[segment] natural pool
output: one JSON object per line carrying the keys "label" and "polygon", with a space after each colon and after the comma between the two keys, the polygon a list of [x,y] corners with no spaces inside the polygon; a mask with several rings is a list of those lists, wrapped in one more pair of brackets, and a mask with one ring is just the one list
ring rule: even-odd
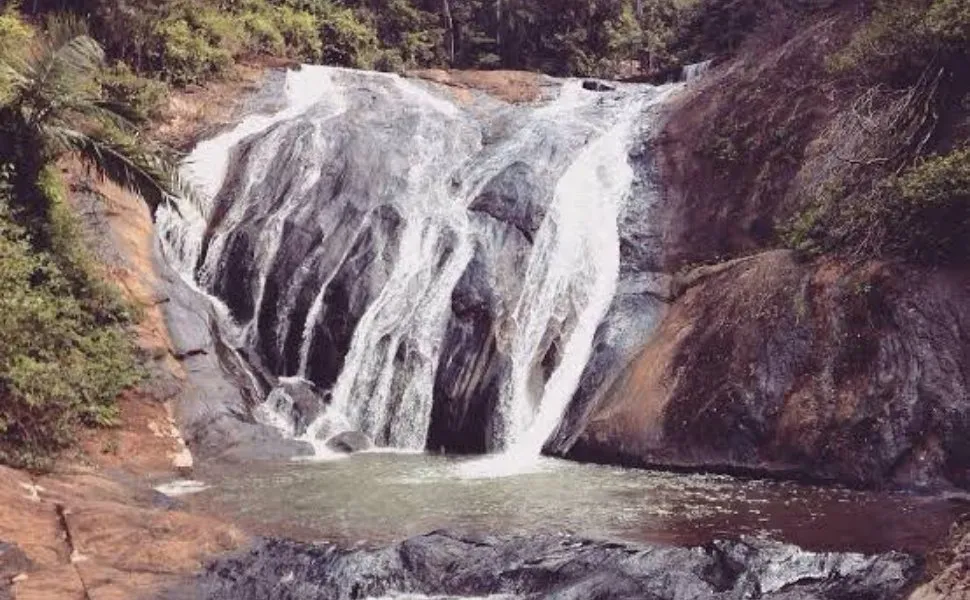
{"label": "natural pool", "polygon": [[764,537],[796,544],[806,549],[878,552],[893,549],[922,554],[938,544],[966,505],[959,502],[898,492],[867,492],[786,482],[735,478],[727,476],[671,473],[582,464],[547,458],[521,468],[518,474],[491,477],[481,458],[458,458],[427,454],[361,453],[343,459],[321,462],[201,466],[196,474],[211,487],[184,500],[195,508],[232,519],[255,534],[282,536],[305,541],[328,540],[350,545],[387,543],[439,529],[479,533],[509,534],[567,532],[592,538],[693,545],[741,536]]}

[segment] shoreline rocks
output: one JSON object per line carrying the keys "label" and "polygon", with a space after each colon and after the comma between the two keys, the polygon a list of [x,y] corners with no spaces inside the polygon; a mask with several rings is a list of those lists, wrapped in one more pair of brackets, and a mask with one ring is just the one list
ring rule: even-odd
{"label": "shoreline rocks", "polygon": [[338,600],[411,594],[435,596],[489,596],[568,599],[742,599],[888,599],[901,597],[922,573],[919,561],[900,552],[869,556],[850,553],[812,553],[793,546],[760,540],[718,541],[703,547],[691,548],[587,540],[565,535],[518,537],[467,536],[440,531],[377,549],[344,550],[330,544],[310,545],[278,540],[262,540],[246,552],[216,560],[193,582],[169,591],[162,598],[221,600],[321,599]]}

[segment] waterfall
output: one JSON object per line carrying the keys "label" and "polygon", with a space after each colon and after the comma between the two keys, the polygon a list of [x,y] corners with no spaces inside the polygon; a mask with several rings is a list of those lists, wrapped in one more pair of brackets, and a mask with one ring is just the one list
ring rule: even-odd
{"label": "waterfall", "polygon": [[[579,81],[547,79],[550,99],[516,107],[485,97],[470,103],[435,85],[398,76],[324,67],[305,67],[287,74],[284,102],[269,113],[250,116],[228,131],[200,144],[188,159],[184,172],[200,191],[198,200],[159,214],[158,226],[167,260],[216,303],[230,341],[267,380],[281,382],[254,411],[255,418],[314,444],[324,454],[329,438],[346,431],[362,431],[379,446],[420,450],[433,438],[445,446],[536,455],[560,423],[594,350],[594,340],[613,304],[621,273],[621,216],[633,199],[635,176],[629,157],[633,136],[672,89],[629,84],[606,91],[585,91]],[[317,397],[315,414],[297,424],[289,390],[302,384]]]}
{"label": "waterfall", "polygon": [[691,83],[707,74],[712,64],[713,60],[706,60],[701,62],[687,65],[683,67],[681,79],[685,82]]}
{"label": "waterfall", "polygon": [[[593,337],[614,296],[620,268],[619,212],[630,191],[633,175],[627,156],[632,121],[640,113],[640,105],[634,101],[623,113],[622,117],[597,139],[582,150],[556,185],[553,202],[540,231],[526,270],[524,289],[515,306],[513,319],[516,324],[512,342],[512,376],[501,398],[504,414],[511,421],[508,431],[508,445],[513,452],[537,456],[543,445],[558,425],[577,385],[592,348]],[[563,338],[562,360],[547,382],[538,400],[529,397],[529,365],[541,360],[541,342],[552,328]]]}

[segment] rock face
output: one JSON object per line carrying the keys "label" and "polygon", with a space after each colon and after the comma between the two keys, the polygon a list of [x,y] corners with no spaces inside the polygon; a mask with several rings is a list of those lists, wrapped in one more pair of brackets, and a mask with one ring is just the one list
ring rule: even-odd
{"label": "rock face", "polygon": [[760,3],[757,26],[733,57],[690,85],[672,104],[654,150],[664,197],[652,217],[661,236],[660,271],[671,274],[670,308],[651,340],[641,337],[633,360],[595,408],[580,438],[560,436],[552,451],[581,459],[629,464],[794,475],[871,486],[899,484],[918,487],[969,486],[970,362],[968,331],[970,271],[821,259],[802,264],[786,253],[768,251],[781,245],[780,234],[795,215],[829,192],[828,183],[860,153],[861,140],[841,134],[840,123],[854,118],[855,95],[826,68],[827,61],[858,29],[858,7],[854,2],[804,3]]}
{"label": "rock face", "polygon": [[185,513],[164,505],[144,483],[127,476],[124,483],[84,468],[66,469],[62,466],[57,472],[35,479],[19,471],[0,467],[0,564],[0,599],[8,592],[17,600],[52,599],[133,599],[150,598],[160,590],[170,587],[201,568],[203,559],[243,548],[247,540],[243,532],[209,518]]}
{"label": "rock face", "polygon": [[801,264],[785,251],[762,254],[700,281],[673,304],[654,337],[611,390],[569,456],[604,462],[787,473],[866,485],[898,484],[919,486],[970,485],[970,354],[970,272],[941,270],[933,272],[891,264],[870,264],[852,267],[835,262]]}
{"label": "rock face", "polygon": [[217,320],[207,300],[186,285],[162,260],[157,260],[169,300],[163,307],[175,355],[179,356],[187,381],[175,412],[179,427],[193,452],[205,459],[217,458],[238,461],[281,458],[312,454],[313,450],[310,444],[286,438],[277,428],[257,422],[251,415],[257,395],[256,391],[242,386],[248,379],[243,373],[238,354],[225,346],[217,333]]}
{"label": "rock face", "polygon": [[385,597],[401,594],[444,596],[548,599],[673,600],[704,599],[896,599],[920,572],[915,559],[896,553],[867,557],[859,554],[809,553],[792,546],[757,541],[715,542],[701,549],[597,542],[565,536],[543,536],[524,538],[464,537],[446,532],[437,532],[382,549],[347,551],[328,545],[314,546],[273,540],[260,543],[247,553],[213,562],[194,584],[171,592],[166,598],[224,600],[336,600]]}
{"label": "rock face", "polygon": [[[631,84],[589,92],[577,81],[547,81],[554,98],[540,105],[516,105],[480,98],[472,104],[451,100],[452,89],[381,74],[311,67],[287,75],[288,105],[271,118],[244,123],[237,138],[233,132],[199,145],[190,162],[202,168],[196,178],[213,196],[201,212],[185,206],[184,218],[163,214],[160,223],[174,264],[226,307],[228,351],[179,354],[200,363],[236,352],[266,382],[297,378],[312,382],[326,399],[325,414],[307,427],[312,405],[289,411],[280,431],[320,433],[320,423],[334,424],[333,431],[361,431],[380,446],[470,452],[498,451],[523,438],[547,438],[578,386],[580,400],[556,438],[571,441],[598,395],[640,340],[633,340],[654,325],[659,302],[640,293],[652,285],[658,238],[648,219],[657,196],[649,160],[629,160],[645,152],[668,90]],[[235,413],[240,421],[268,390],[256,389],[250,398],[207,399],[207,414]],[[264,446],[267,433],[246,423],[241,434]],[[228,427],[222,418],[196,430],[203,437]],[[527,435],[536,420],[542,427],[541,435]],[[190,328],[206,335],[214,323]]]}

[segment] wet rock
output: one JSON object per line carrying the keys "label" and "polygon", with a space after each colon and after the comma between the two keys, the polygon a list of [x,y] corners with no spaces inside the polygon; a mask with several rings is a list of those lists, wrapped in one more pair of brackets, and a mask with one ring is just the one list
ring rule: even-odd
{"label": "wet rock", "polygon": [[305,434],[309,426],[321,413],[329,400],[329,394],[322,390],[312,382],[301,378],[286,378],[280,380],[277,386],[267,396],[262,408],[256,407],[257,418],[261,410],[271,411],[274,419],[285,419],[285,432],[292,437],[299,437]]}
{"label": "wet rock", "polygon": [[338,434],[327,441],[327,447],[331,450],[342,453],[353,453],[367,450],[373,447],[373,443],[364,433],[351,431]]}
{"label": "wet rock", "polygon": [[10,585],[23,579],[27,571],[31,569],[33,565],[24,552],[16,545],[11,543],[0,541],[0,600],[7,600],[13,597],[10,590]]}
{"label": "wet rock", "polygon": [[177,425],[192,453],[204,459],[218,458],[237,461],[282,459],[313,454],[311,444],[285,438],[273,427],[256,423],[251,413],[252,402],[263,392],[250,386],[252,379],[246,375],[241,356],[223,344],[218,333],[217,320],[207,299],[188,287],[164,260],[157,260],[167,294],[172,300],[164,305],[165,318],[171,332],[176,354],[183,354],[182,364],[187,380],[175,405]]}
{"label": "wet rock", "polygon": [[614,91],[616,88],[601,81],[597,80],[584,80],[582,83],[582,87],[587,90],[592,91],[599,92],[603,92]]}
{"label": "wet rock", "polygon": [[569,456],[601,462],[785,474],[871,486],[894,484],[930,488],[970,484],[970,354],[970,273],[959,270],[928,270],[880,263],[849,265],[833,261],[811,264],[800,263],[790,253],[778,251],[760,255],[693,281],[670,309],[654,336],[604,397]]}
{"label": "wet rock", "polygon": [[[226,181],[215,201],[215,208],[199,265],[200,277],[205,263],[214,274],[206,283],[209,290],[224,300],[237,322],[257,321],[256,335],[250,344],[268,370],[277,375],[292,375],[300,367],[304,332],[312,316],[307,378],[328,390],[340,372],[356,324],[389,277],[403,221],[397,209],[385,201],[403,192],[407,182],[393,173],[410,159],[394,140],[380,138],[391,133],[378,121],[402,111],[387,97],[373,97],[363,89],[354,101],[362,109],[332,123],[322,146],[315,146],[313,110],[304,117],[269,129],[236,147]],[[262,157],[260,151],[272,136],[283,136],[285,141],[266,168],[277,176],[261,178],[251,187],[249,177]],[[281,244],[265,264],[254,259],[263,249],[263,234],[270,222],[279,220]],[[297,191],[292,184],[312,172],[316,182]],[[232,211],[242,211],[243,219],[228,221]],[[376,189],[373,181],[387,182],[386,188]],[[397,121],[405,128],[409,119],[403,117]],[[376,146],[387,151],[374,152]]]}
{"label": "wet rock", "polygon": [[437,369],[434,391],[435,398],[428,435],[428,448],[458,453],[485,453],[492,437],[492,418],[503,378],[509,371],[508,357],[499,353],[495,328],[500,301],[489,282],[489,259],[479,247],[452,295],[452,315],[445,335],[441,361]]}
{"label": "wet rock", "polygon": [[[350,374],[350,420],[376,442],[466,452],[494,450],[502,443],[507,417],[495,409],[510,375],[515,314],[528,273],[533,244],[546,231],[555,240],[558,228],[572,223],[546,217],[564,175],[577,167],[579,155],[629,106],[629,97],[587,99],[590,105],[565,109],[561,119],[536,118],[534,107],[520,109],[492,104],[441,111],[440,90],[414,90],[412,85],[366,74],[343,72],[333,75],[342,103],[356,108],[336,114],[328,99],[246,138],[233,148],[223,186],[214,200],[195,273],[202,287],[222,300],[246,334],[238,351],[270,381],[299,374],[329,392],[342,372]],[[528,392],[535,402],[563,357],[563,349],[582,309],[564,305],[541,333],[526,373]],[[638,183],[621,218],[621,257],[623,273],[639,275],[654,262],[645,240],[653,234],[646,225],[654,191]],[[597,342],[596,368],[583,389],[584,402],[597,384],[612,379],[609,357],[626,354],[613,338],[625,321],[628,302],[623,302]],[[355,342],[368,345],[350,373],[344,365]],[[243,415],[264,397],[257,392],[243,399],[244,409],[228,412]],[[465,215],[437,210],[440,206],[467,207]],[[415,270],[415,253],[434,252]],[[591,81],[586,84],[602,91],[612,86]],[[573,424],[581,422],[588,406],[584,404]],[[395,323],[380,323],[392,313]],[[424,304],[412,308],[411,296]]]}
{"label": "wet rock", "polygon": [[583,431],[593,411],[602,404],[611,388],[637,354],[657,325],[670,299],[670,277],[660,272],[659,264],[662,251],[660,231],[654,218],[656,206],[661,196],[656,186],[657,177],[650,150],[653,141],[648,132],[643,132],[641,142],[631,149],[630,161],[636,174],[631,201],[624,206],[619,219],[620,247],[620,276],[612,304],[597,329],[590,354],[573,397],[557,429],[545,445],[544,452],[560,455],[568,451]]}
{"label": "wet rock", "polygon": [[500,594],[518,598],[587,600],[593,598],[617,600],[630,599],[794,599],[895,598],[920,574],[919,564],[911,557],[896,553],[872,556],[844,553],[813,553],[783,544],[753,540],[714,543],[698,548],[588,541],[570,536],[494,537],[464,536],[438,531],[377,550],[343,550],[331,545],[309,545],[273,540],[263,541],[246,553],[216,561],[192,585],[172,591],[169,597],[244,600],[284,598],[293,600],[325,598],[331,600],[410,594],[477,597]]}
{"label": "wet rock", "polygon": [[311,444],[286,437],[276,429],[268,426],[248,422],[233,416],[224,414],[207,421],[194,423],[194,428],[189,431],[191,437],[186,438],[195,442],[195,448],[198,454],[207,458],[243,462],[258,460],[283,460],[295,457],[313,455],[314,451]]}
{"label": "wet rock", "polygon": [[499,221],[511,225],[520,231],[531,244],[545,216],[546,207],[552,195],[550,190],[544,189],[538,173],[530,165],[520,162],[515,162],[504,169],[489,182],[469,207],[471,211],[486,214]]}

